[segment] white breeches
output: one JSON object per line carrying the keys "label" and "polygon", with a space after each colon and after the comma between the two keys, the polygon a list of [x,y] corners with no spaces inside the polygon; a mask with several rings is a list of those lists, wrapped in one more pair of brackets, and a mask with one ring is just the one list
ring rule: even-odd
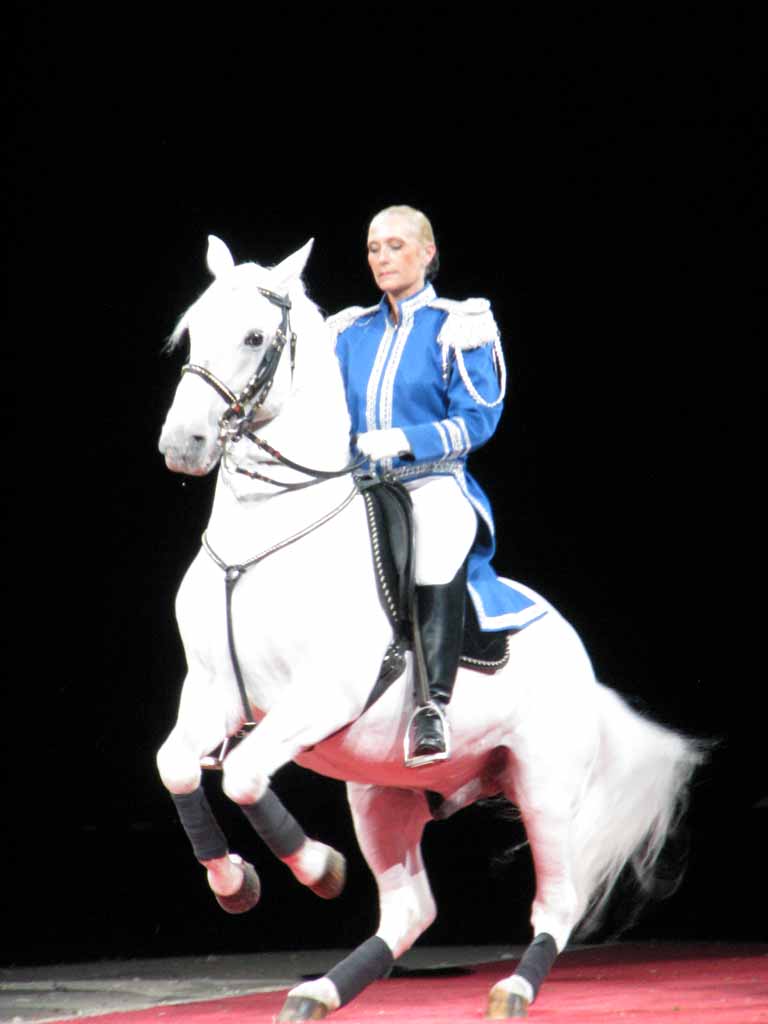
{"label": "white breeches", "polygon": [[436,585],[450,582],[466,558],[474,540],[477,527],[477,515],[454,478],[446,475],[425,477],[405,484],[413,502],[415,542],[415,576],[417,585]]}

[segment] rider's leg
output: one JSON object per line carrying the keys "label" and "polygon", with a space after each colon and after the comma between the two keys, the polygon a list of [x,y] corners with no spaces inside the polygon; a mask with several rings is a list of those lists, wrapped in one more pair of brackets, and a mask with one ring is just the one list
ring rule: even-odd
{"label": "rider's leg", "polygon": [[464,563],[450,583],[437,586],[417,586],[416,597],[417,610],[430,702],[418,712],[413,722],[415,732],[410,758],[438,758],[447,755],[447,727],[444,711],[451,697],[459,665],[463,635],[466,580],[466,563]]}
{"label": "rider's leg", "polygon": [[477,522],[475,512],[451,476],[429,478],[409,486],[413,503],[416,541],[416,607],[430,701],[418,710],[412,722],[409,763],[421,765],[445,758],[448,752],[447,722],[443,711],[450,700],[459,664],[463,634],[466,581],[466,558],[475,536]]}

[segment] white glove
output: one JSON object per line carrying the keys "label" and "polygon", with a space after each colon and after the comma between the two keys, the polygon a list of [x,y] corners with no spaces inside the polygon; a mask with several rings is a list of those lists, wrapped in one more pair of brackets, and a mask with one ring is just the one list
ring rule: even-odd
{"label": "white glove", "polygon": [[358,435],[356,445],[359,451],[375,462],[387,457],[395,457],[405,454],[410,454],[411,450],[409,442],[402,429],[398,428],[376,430],[363,433]]}

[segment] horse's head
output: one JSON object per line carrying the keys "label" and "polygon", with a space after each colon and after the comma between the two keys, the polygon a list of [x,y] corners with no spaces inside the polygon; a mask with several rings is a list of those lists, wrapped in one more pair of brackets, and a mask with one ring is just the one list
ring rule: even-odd
{"label": "horse's head", "polygon": [[257,427],[276,417],[292,386],[292,332],[289,312],[294,301],[305,297],[301,276],[312,245],[311,241],[271,270],[249,262],[236,266],[227,245],[213,235],[208,238],[207,264],[215,280],[180,319],[169,344],[173,347],[189,339],[189,358],[161,433],[159,447],[170,470],[193,475],[206,475],[216,464],[222,452],[222,442],[233,423],[241,422],[244,414],[249,414],[249,426]]}

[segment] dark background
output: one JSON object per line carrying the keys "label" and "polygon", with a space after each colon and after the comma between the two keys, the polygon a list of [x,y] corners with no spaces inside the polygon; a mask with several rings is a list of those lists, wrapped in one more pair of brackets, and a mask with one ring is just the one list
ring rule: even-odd
{"label": "dark background", "polygon": [[[181,363],[160,350],[176,319],[208,282],[203,259],[208,232],[224,237],[238,259],[275,263],[311,237],[317,239],[306,273],[310,293],[325,311],[376,301],[363,255],[371,213],[392,202],[409,202],[431,215],[442,251],[441,295],[488,295],[502,330],[511,376],[506,413],[495,439],[473,458],[474,471],[493,500],[499,535],[497,568],[545,593],[582,632],[599,676],[666,724],[720,742],[693,786],[687,878],[675,896],[649,910],[629,936],[764,940],[766,893],[765,653],[751,638],[764,636],[761,480],[765,264],[766,84],[759,52],[760,27],[736,8],[726,18],[611,15],[595,9],[551,20],[483,7],[452,14],[444,7],[264,11],[236,6],[74,12],[24,4],[9,35],[6,176],[9,320],[4,340],[3,405],[12,464],[6,472],[5,585],[9,620],[4,713],[3,960],[10,963],[357,944],[376,928],[373,885],[355,847],[341,786],[288,765],[275,787],[310,832],[345,849],[352,863],[349,889],[336,905],[317,902],[259,848],[234,809],[220,806],[235,847],[255,859],[265,885],[262,907],[241,920],[224,916],[214,904],[156,775],[153,755],[172,724],[184,664],[172,616],[173,595],[206,522],[213,483],[168,474],[155,446]],[[525,850],[509,868],[495,869],[492,859],[521,838],[519,828],[475,807],[427,831],[425,848],[441,915],[422,942],[525,942],[533,882]]]}

